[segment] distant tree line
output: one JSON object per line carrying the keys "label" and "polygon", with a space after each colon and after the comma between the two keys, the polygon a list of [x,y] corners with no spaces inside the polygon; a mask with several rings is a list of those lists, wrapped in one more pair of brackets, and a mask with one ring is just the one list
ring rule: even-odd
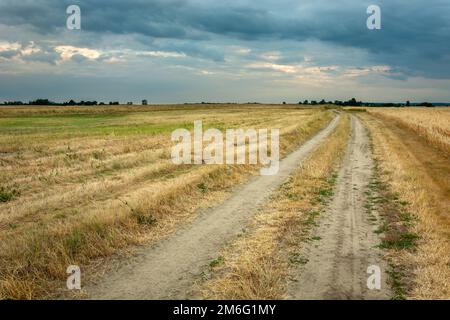
{"label": "distant tree line", "polygon": [[336,101],[328,101],[328,102],[323,99],[318,102],[315,100],[309,101],[307,100],[301,101],[297,104],[302,105],[322,105],[326,104],[340,106],[354,106],[389,107],[407,107],[412,106],[431,107],[435,106],[431,103],[427,102],[417,103],[413,104],[408,101],[405,103],[375,103],[358,101],[354,98],[347,101],[334,100]]}
{"label": "distant tree line", "polygon": [[[73,100],[67,101],[69,102],[58,103],[51,101],[48,99],[35,99],[37,100],[30,101],[27,103],[21,101],[17,101],[5,102],[2,104],[7,105],[27,105],[48,106],[86,106],[105,105],[105,103],[101,102],[100,103],[96,101],[85,101],[83,100],[79,102],[77,102]],[[109,104],[111,105],[115,104],[119,105],[119,102],[110,102]]]}
{"label": "distant tree line", "polygon": [[[302,102],[300,100],[299,104],[302,105],[320,105],[327,104],[339,106],[369,106],[372,104],[366,102],[358,101],[354,98],[351,99],[347,101],[334,100],[336,101],[325,101],[327,100],[323,99],[320,101],[313,100],[311,101],[306,100]],[[390,103],[392,104],[390,105],[396,105],[394,104]],[[382,105],[386,105],[388,104],[384,104]]]}
{"label": "distant tree line", "polygon": [[[79,102],[72,100],[66,102],[60,103],[54,102],[47,99],[37,99],[29,102],[28,103],[20,101],[8,101],[3,103],[3,105],[25,105],[48,106],[95,106],[100,105],[98,106],[109,105],[120,105],[120,102],[116,101],[111,101],[107,103],[103,102],[93,101],[85,101],[83,100]],[[142,100],[142,105],[148,105],[147,100]],[[133,102],[127,102],[126,105],[133,105]]]}
{"label": "distant tree line", "polygon": [[[305,100],[298,103],[300,105],[324,105],[326,104],[340,106],[355,106],[390,107],[407,107],[412,106],[431,107],[435,106],[433,104],[428,102],[416,103],[411,103],[409,100],[405,103],[374,103],[358,101],[354,98],[347,101],[342,101],[338,100],[332,101],[327,101],[323,99],[319,101],[315,100]],[[3,105],[26,105],[49,106],[91,106],[120,105],[120,102],[116,101],[111,101],[107,103],[95,101],[83,101],[77,102],[73,100],[61,103],[57,103],[49,100],[50,99],[36,99],[27,103],[20,101],[8,101],[3,103]],[[148,100],[142,100],[142,105],[148,105]],[[201,104],[217,104],[210,102],[201,102]],[[261,104],[257,102],[249,102],[246,104]],[[127,102],[126,105],[133,105],[133,102]],[[235,102],[229,102],[228,104],[239,104]],[[286,102],[282,102],[283,104],[287,104]]]}

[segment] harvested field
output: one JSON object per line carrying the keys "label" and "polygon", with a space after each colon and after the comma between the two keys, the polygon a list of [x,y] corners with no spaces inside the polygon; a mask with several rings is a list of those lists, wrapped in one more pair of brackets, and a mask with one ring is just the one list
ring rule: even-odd
{"label": "harvested field", "polygon": [[47,296],[64,283],[67,266],[72,264],[83,265],[96,258],[107,256],[128,245],[154,242],[171,233],[179,223],[184,223],[193,218],[196,209],[223,197],[223,192],[255,172],[255,168],[248,166],[217,166],[173,165],[170,158],[170,133],[177,128],[192,129],[194,120],[203,120],[204,127],[225,128],[281,128],[281,153],[285,154],[325,125],[333,117],[329,111],[318,109],[282,108],[275,106],[222,105],[218,107],[171,106],[124,108],[126,107],[92,108],[9,107],[1,110],[0,125],[0,156],[2,189],[8,200],[0,203],[0,293],[3,298],[31,298]]}

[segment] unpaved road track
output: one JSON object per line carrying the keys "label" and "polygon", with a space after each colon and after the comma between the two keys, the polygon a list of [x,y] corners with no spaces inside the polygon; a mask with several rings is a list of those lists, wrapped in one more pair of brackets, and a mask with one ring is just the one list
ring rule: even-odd
{"label": "unpaved road track", "polygon": [[139,249],[136,260],[105,276],[97,285],[85,288],[87,292],[93,299],[182,299],[188,297],[195,281],[210,261],[216,258],[220,251],[226,244],[240,233],[248,220],[256,213],[258,209],[268,198],[299,166],[301,161],[315,149],[335,128],[340,119],[337,115],[328,126],[280,162],[280,169],[278,174],[273,176],[257,176],[236,190],[232,196],[216,207],[207,210],[202,213],[190,224],[180,228],[176,233],[164,240],[148,248]]}
{"label": "unpaved road track", "polygon": [[[365,200],[364,193],[367,189],[373,170],[373,162],[369,144],[367,131],[356,117],[351,116],[352,133],[344,161],[339,173],[335,193],[330,203],[318,222],[318,226],[314,232],[314,237],[320,237],[320,241],[311,241],[304,249],[303,255],[308,259],[308,263],[294,272],[292,276],[296,280],[289,285],[289,298],[294,299],[390,299],[389,289],[386,283],[386,267],[382,259],[380,250],[374,247],[380,242],[375,232],[380,222],[369,221],[369,215],[364,208]],[[367,268],[372,265],[378,265],[382,271],[382,277],[381,290],[368,290],[367,285]]]}

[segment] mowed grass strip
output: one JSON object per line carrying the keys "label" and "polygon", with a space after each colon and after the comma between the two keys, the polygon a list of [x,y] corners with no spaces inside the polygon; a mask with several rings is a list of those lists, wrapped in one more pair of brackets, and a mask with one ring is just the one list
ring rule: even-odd
{"label": "mowed grass strip", "polygon": [[[173,232],[180,223],[185,223],[193,219],[198,208],[215,203],[224,197],[227,190],[258,171],[255,166],[171,166],[170,161],[170,130],[165,134],[158,133],[153,135],[131,132],[127,135],[118,137],[110,134],[103,135],[94,130],[91,137],[70,132],[74,137],[67,141],[67,135],[45,130],[36,134],[37,150],[33,146],[33,136],[27,133],[29,140],[23,141],[19,132],[16,136],[11,130],[0,135],[1,147],[8,151],[0,154],[0,164],[8,169],[5,185],[6,191],[13,187],[19,191],[16,198],[0,203],[0,299],[25,299],[53,297],[65,289],[66,267],[73,264],[82,266],[85,279],[92,270],[90,263],[102,257],[108,257],[131,245],[155,242]],[[283,156],[320,129],[332,118],[332,114],[322,109],[304,109],[271,107],[247,108],[243,106],[228,110],[198,107],[160,109],[160,111],[148,112],[142,121],[154,122],[159,120],[164,127],[166,117],[171,124],[178,123],[182,128],[186,122],[205,119],[206,126],[230,127],[281,128],[281,151]],[[112,158],[127,158],[129,162],[123,167],[113,166],[105,172],[101,164],[105,162],[110,163]],[[127,125],[140,119],[141,115],[129,114],[120,109],[123,114],[119,117],[112,117],[113,121],[127,120]],[[55,157],[62,156],[56,152],[67,149],[69,144],[71,156],[67,161],[55,161]],[[49,181],[42,178],[41,172],[49,173],[56,172],[58,177]],[[61,116],[62,110],[49,109]],[[101,146],[106,150],[95,154]],[[29,164],[34,168],[30,171],[26,168]],[[44,143],[47,136],[50,143]],[[92,113],[99,112],[93,107]],[[38,116],[35,109],[31,112]],[[139,159],[142,153],[147,155]]]}
{"label": "mowed grass strip", "polygon": [[348,117],[344,115],[335,131],[310,157],[302,166],[280,189],[273,197],[270,202],[250,223],[240,237],[228,246],[217,259],[212,261],[210,265],[211,273],[204,276],[210,278],[200,285],[198,290],[200,297],[208,299],[284,299],[290,266],[301,264],[306,262],[299,252],[303,241],[309,239],[310,229],[332,192],[336,177],[334,173],[345,152],[350,130]]}
{"label": "mowed grass strip", "polygon": [[[377,160],[380,175],[378,179],[389,188],[390,198],[382,200],[395,202],[394,209],[400,207],[399,214],[395,215],[392,209],[387,214],[385,225],[381,231],[384,235],[382,246],[387,250],[389,261],[392,266],[391,281],[394,290],[401,298],[414,299],[450,299],[450,293],[450,183],[450,160],[447,154],[429,145],[429,140],[433,135],[431,126],[429,134],[419,137],[415,129],[406,127],[391,119],[378,114],[374,117],[367,114],[361,114],[360,116],[369,129],[373,140],[374,153]],[[450,113],[445,113],[439,121],[444,123],[449,121]],[[430,114],[434,116],[434,110],[429,110]]]}

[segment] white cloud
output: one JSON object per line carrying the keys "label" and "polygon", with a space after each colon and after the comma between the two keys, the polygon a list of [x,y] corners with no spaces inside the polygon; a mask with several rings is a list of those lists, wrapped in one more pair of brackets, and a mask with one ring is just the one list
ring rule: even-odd
{"label": "white cloud", "polygon": [[80,55],[90,60],[95,60],[99,58],[102,54],[102,52],[97,50],[86,48],[80,48],[72,46],[65,45],[62,46],[58,46],[54,48],[56,53],[60,54],[62,61],[66,61],[71,59],[74,55]]}
{"label": "white cloud", "polygon": [[277,71],[285,73],[295,73],[299,70],[296,66],[286,65],[277,64],[266,62],[255,62],[257,63],[252,63],[247,65],[248,68],[257,69],[268,69]]}
{"label": "white cloud", "polygon": [[113,64],[120,63],[126,60],[123,59],[118,57],[111,57],[109,58],[104,60],[104,62],[108,63],[109,64]]}
{"label": "white cloud", "polygon": [[262,54],[261,53],[260,57],[265,60],[271,61],[275,61],[280,59],[281,58],[281,54],[278,52],[266,52]]}
{"label": "white cloud", "polygon": [[328,72],[336,71],[340,68],[337,66],[320,66],[306,67],[302,65],[294,65],[278,64],[270,62],[255,62],[247,65],[248,68],[257,69],[267,69],[277,71],[288,74],[311,75],[315,75],[324,74]]}
{"label": "white cloud", "polygon": [[145,51],[143,52],[139,52],[139,55],[156,57],[167,58],[183,58],[187,56],[183,53],[174,52],[164,51]]}
{"label": "white cloud", "polygon": [[20,53],[23,56],[28,56],[42,52],[42,50],[38,47],[35,45],[33,41],[31,41],[29,45],[21,50]]}
{"label": "white cloud", "polygon": [[206,70],[202,70],[201,69],[200,74],[205,75],[212,75],[216,73]]}
{"label": "white cloud", "polygon": [[15,42],[0,42],[0,52],[14,51],[18,51],[23,46],[19,43]]}
{"label": "white cloud", "polygon": [[370,74],[376,74],[374,73],[381,74],[385,74],[392,70],[390,66],[386,66],[380,65],[382,66],[375,66],[359,68],[349,68],[344,71],[343,75],[346,77],[355,77],[366,76]]}

